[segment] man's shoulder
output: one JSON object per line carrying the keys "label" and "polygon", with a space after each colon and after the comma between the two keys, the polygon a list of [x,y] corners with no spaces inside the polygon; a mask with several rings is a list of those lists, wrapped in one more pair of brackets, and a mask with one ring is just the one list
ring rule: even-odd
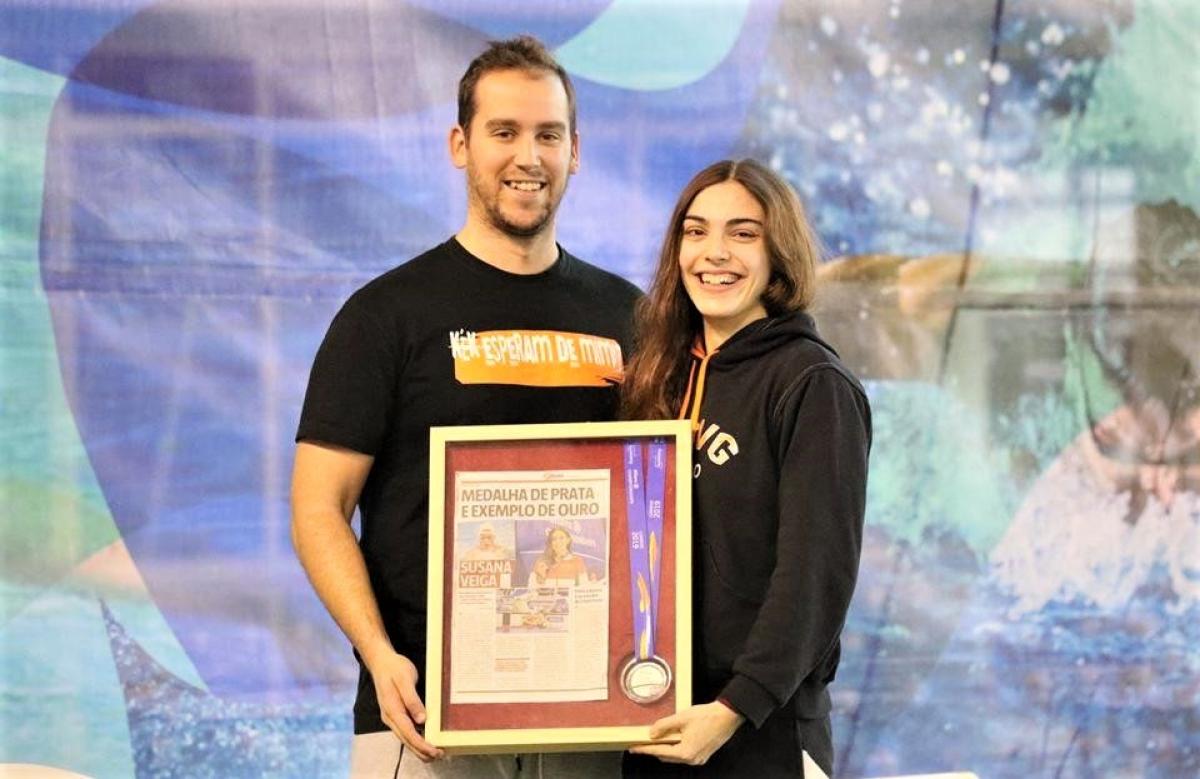
{"label": "man's shoulder", "polygon": [[411,299],[415,296],[424,296],[431,285],[443,284],[454,277],[451,269],[446,268],[447,247],[444,242],[405,261],[368,281],[351,295],[348,302],[370,309],[379,306],[393,308],[398,297]]}
{"label": "man's shoulder", "polygon": [[614,273],[582,259],[564,248],[563,252],[570,258],[572,274],[582,283],[626,299],[631,303],[643,295],[642,291],[630,281]]}

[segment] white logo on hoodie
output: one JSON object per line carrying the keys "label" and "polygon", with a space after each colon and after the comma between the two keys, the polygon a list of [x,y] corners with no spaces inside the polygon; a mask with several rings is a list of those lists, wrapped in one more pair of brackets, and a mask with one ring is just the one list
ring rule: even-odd
{"label": "white logo on hoodie", "polygon": [[[739,452],[739,447],[736,438],[730,434],[722,431],[717,423],[707,424],[705,420],[700,420],[699,425],[695,432],[695,447],[697,451],[705,451],[708,459],[715,465],[722,465]],[[695,474],[699,473],[698,467]]]}

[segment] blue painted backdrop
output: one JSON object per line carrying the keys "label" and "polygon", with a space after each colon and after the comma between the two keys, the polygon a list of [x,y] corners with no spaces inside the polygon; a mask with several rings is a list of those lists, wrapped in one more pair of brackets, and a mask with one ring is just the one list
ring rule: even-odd
{"label": "blue painted backdrop", "polygon": [[967,768],[987,777],[1185,777],[1200,774],[1200,445],[1200,6],[1185,0],[834,3],[760,0],[474,3],[461,0],[93,0],[84,4],[9,0],[0,16],[0,763],[46,764],[98,776],[337,776],[345,771],[354,670],[348,647],[311,592],[290,550],[286,496],[295,424],[311,357],[334,310],[355,286],[452,234],[463,218],[463,182],[444,151],[456,80],[486,39],[528,30],[546,41],[576,78],[584,163],[566,198],[559,235],[576,252],[644,285],[673,196],[694,171],[718,157],[754,155],[784,174],[802,195],[829,251],[817,313],[825,330],[867,382],[877,414],[866,551],[836,691],[837,774],[849,777]]}

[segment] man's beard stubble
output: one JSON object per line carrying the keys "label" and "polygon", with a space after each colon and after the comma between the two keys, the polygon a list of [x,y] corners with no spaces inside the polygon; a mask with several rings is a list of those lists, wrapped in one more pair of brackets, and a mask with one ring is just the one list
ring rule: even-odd
{"label": "man's beard stubble", "polygon": [[[540,215],[528,224],[515,223],[504,216],[499,204],[499,199],[503,184],[501,183],[496,191],[496,196],[490,199],[486,195],[475,170],[468,165],[468,176],[469,198],[479,204],[490,225],[506,235],[517,238],[529,238],[539,235],[552,221],[565,189],[553,200],[553,194]],[[551,186],[547,181],[547,187]]]}
{"label": "man's beard stubble", "polygon": [[508,220],[495,204],[485,204],[485,210],[489,221],[495,228],[509,236],[521,238],[534,237],[542,232],[550,220],[553,211],[548,206],[534,222],[527,225],[518,224]]}

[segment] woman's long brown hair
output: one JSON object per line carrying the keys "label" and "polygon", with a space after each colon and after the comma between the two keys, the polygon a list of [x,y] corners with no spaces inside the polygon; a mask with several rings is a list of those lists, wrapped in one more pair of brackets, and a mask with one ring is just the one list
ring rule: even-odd
{"label": "woman's long brown hair", "polygon": [[701,330],[701,318],[685,291],[678,262],[684,218],[695,197],[707,187],[727,181],[738,181],[763,207],[766,222],[764,230],[771,277],[761,299],[769,317],[806,309],[812,299],[819,244],[796,194],[779,176],[752,159],[718,161],[699,172],[682,190],[668,224],[651,287],[635,311],[636,352],[626,368],[622,391],[622,417],[628,419],[661,419],[675,417],[685,389],[691,342]]}

